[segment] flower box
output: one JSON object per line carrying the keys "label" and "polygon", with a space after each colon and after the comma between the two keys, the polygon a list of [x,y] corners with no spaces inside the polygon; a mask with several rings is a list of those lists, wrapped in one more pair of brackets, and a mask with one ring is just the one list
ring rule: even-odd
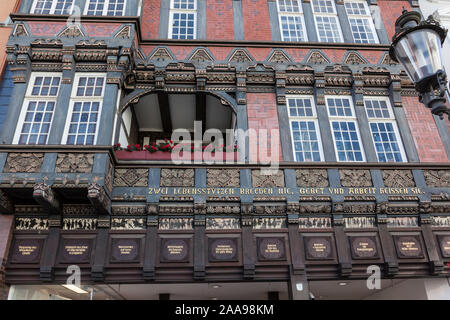
{"label": "flower box", "polygon": [[[158,151],[154,152],[144,151],[136,151],[116,150],[115,152],[118,160],[138,160],[161,161],[182,160],[186,160],[183,154],[186,151],[181,151],[179,154],[177,153]],[[213,153],[196,151],[194,152],[188,152],[190,156],[188,159],[192,161],[196,160],[199,161],[203,160],[207,161],[215,159],[217,156]],[[234,152],[222,152],[223,160],[231,159],[237,162],[238,158],[238,151]]]}

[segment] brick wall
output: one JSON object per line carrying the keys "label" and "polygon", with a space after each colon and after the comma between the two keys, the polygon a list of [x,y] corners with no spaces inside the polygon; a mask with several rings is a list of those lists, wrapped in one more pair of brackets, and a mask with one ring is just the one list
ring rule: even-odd
{"label": "brick wall", "polygon": [[395,33],[395,22],[402,13],[403,7],[410,12],[411,8],[409,1],[378,0],[377,2],[380,9],[381,16],[385,26],[390,41]]}
{"label": "brick wall", "polygon": [[271,129],[279,130],[277,107],[275,94],[271,93],[247,93],[247,101],[248,123],[249,129],[253,129],[258,133],[260,129],[267,129],[269,134],[268,143],[267,145],[263,145],[256,141],[250,141],[250,161],[265,160],[263,159],[259,159],[258,154],[258,149],[260,154],[271,156],[271,152],[266,153],[267,149],[274,148],[273,143],[278,143],[278,148],[279,160],[282,161],[281,144],[279,139],[271,144],[270,133]]}
{"label": "brick wall", "polygon": [[158,33],[160,12],[160,8],[161,0],[144,0],[142,8],[142,17],[145,17],[141,21],[141,26],[142,38],[147,39],[154,39],[158,38]]}
{"label": "brick wall", "polygon": [[417,97],[402,97],[403,106],[408,122],[419,156],[420,162],[448,162],[445,150],[437,128],[435,122],[429,109],[419,102]]}
{"label": "brick wall", "polygon": [[4,267],[8,254],[8,252],[12,237],[12,227],[14,219],[12,215],[4,215],[0,214],[0,300],[7,299],[8,291],[8,287],[4,283]]}
{"label": "brick wall", "polygon": [[244,36],[245,40],[271,40],[271,33],[269,13],[267,0],[242,0],[242,9],[244,24]]}
{"label": "brick wall", "polygon": [[207,34],[206,35],[208,40],[234,40],[233,10],[232,0],[208,0],[206,10],[206,20],[207,26],[206,30]]}

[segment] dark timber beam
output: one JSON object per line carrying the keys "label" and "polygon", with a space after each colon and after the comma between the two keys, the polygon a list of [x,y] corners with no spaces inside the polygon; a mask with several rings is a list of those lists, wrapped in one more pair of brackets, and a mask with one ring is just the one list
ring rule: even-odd
{"label": "dark timber beam", "polygon": [[172,127],[172,122],[170,112],[170,108],[169,103],[168,94],[164,92],[159,92],[158,95],[158,100],[163,128],[164,132],[171,133],[172,133],[173,128]]}
{"label": "dark timber beam", "polygon": [[12,214],[13,212],[13,204],[6,192],[2,190],[0,190],[0,214]]}
{"label": "dark timber beam", "polygon": [[204,93],[197,93],[196,96],[196,121],[201,121],[202,123],[202,132],[203,134],[206,130],[206,94]]}
{"label": "dark timber beam", "polygon": [[50,186],[49,186],[44,183],[37,183],[34,187],[33,193],[33,197],[44,209],[46,211],[51,215],[56,215],[60,214],[60,204]]}

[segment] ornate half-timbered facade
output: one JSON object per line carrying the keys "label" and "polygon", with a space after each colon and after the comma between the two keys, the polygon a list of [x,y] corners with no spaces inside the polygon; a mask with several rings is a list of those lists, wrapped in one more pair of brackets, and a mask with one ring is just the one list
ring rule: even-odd
{"label": "ornate half-timbered facade", "polygon": [[[289,283],[289,296],[296,299],[309,298],[308,282],[319,280],[366,279],[368,265],[378,265],[384,278],[448,277],[450,273],[450,122],[433,117],[419,102],[412,83],[400,66],[389,59],[388,50],[395,20],[404,8],[419,10],[417,1],[371,0],[240,0],[72,0],[23,0],[19,10],[11,15],[14,25],[5,51],[15,87],[0,137],[0,214],[14,216],[9,253],[4,257],[6,285],[66,284],[68,265],[80,266],[82,283],[137,283],[246,282],[277,281]],[[201,121],[201,134],[212,128],[237,133],[231,142],[233,163],[208,164],[201,161],[177,165],[161,150],[175,129],[186,128],[193,133],[194,121]],[[280,132],[267,149],[278,150],[279,169],[266,174],[254,139],[246,144],[237,136],[240,132],[265,129]],[[159,152],[141,151],[143,145],[158,146]],[[121,150],[116,144],[131,145],[132,151]],[[304,283],[304,290],[299,291],[296,283]]]}

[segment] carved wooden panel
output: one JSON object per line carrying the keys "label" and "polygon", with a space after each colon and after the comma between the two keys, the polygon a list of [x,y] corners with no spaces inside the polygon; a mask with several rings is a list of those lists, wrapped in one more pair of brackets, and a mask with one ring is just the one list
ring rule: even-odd
{"label": "carved wooden panel", "polygon": [[296,171],[297,185],[300,187],[325,187],[329,186],[328,178],[328,174],[326,169],[301,169]]}
{"label": "carved wooden panel", "polygon": [[339,170],[341,185],[344,187],[368,187],[372,186],[372,181],[371,177],[370,170],[362,170],[342,169],[344,170]]}
{"label": "carved wooden panel", "polygon": [[56,163],[55,172],[60,173],[88,173],[92,172],[93,165],[94,161],[94,154],[82,153],[58,153]]}
{"label": "carved wooden panel", "polygon": [[161,169],[161,176],[160,185],[166,187],[190,187],[194,186],[194,178],[195,174],[194,169]]}
{"label": "carved wooden panel", "polygon": [[416,185],[415,184],[412,172],[409,170],[382,170],[382,175],[385,187],[413,187]]}
{"label": "carved wooden panel", "polygon": [[423,170],[423,172],[426,182],[427,186],[434,187],[450,187],[450,170]]}
{"label": "carved wooden panel", "polygon": [[25,173],[36,173],[40,172],[43,163],[44,157],[44,153],[9,153],[6,162],[3,172],[10,173],[24,172]]}
{"label": "carved wooden panel", "polygon": [[240,174],[239,169],[207,169],[207,187],[240,187]]}
{"label": "carved wooden panel", "polygon": [[139,169],[131,168],[129,169],[115,169],[114,176],[114,187],[148,187],[148,169]]}
{"label": "carved wooden panel", "polygon": [[282,170],[278,170],[274,172],[263,172],[262,170],[256,169],[258,170],[252,170],[252,186],[255,187],[284,187],[284,171]]}

